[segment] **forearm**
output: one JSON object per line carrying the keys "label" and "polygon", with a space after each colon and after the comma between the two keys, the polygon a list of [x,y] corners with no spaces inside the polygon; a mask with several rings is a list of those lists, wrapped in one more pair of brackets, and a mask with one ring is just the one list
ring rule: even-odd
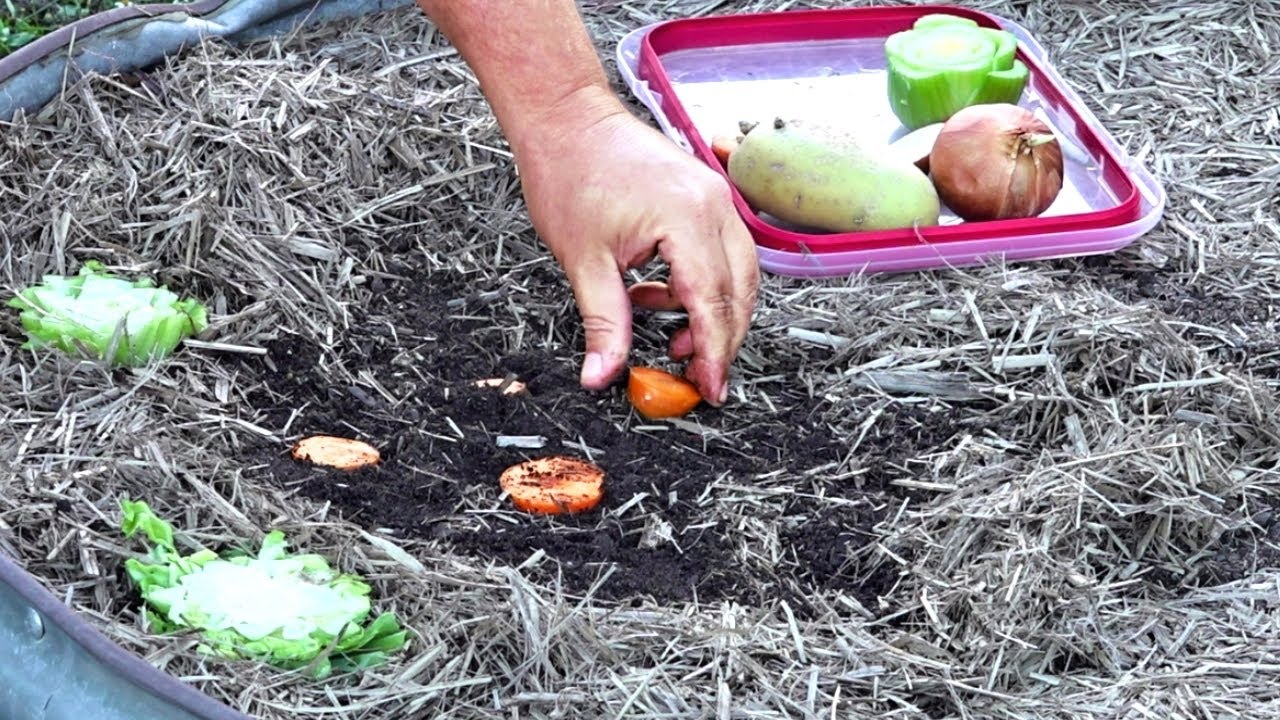
{"label": "forearm", "polygon": [[[615,97],[573,0],[417,0],[418,4],[457,49],[479,79],[481,88],[511,145],[517,150],[537,142],[537,135],[555,128],[565,113],[609,114],[626,111]],[[575,116],[573,125],[583,118]]]}

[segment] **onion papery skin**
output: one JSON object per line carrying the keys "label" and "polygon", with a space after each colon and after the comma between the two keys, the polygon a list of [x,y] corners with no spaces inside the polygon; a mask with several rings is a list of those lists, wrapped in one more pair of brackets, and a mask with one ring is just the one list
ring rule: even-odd
{"label": "onion papery skin", "polygon": [[974,105],[957,113],[943,125],[930,154],[930,176],[941,200],[950,210],[965,221],[985,221],[1037,217],[1053,205],[1063,186],[1063,155],[1061,147],[1051,128],[1025,108],[1009,104]]}

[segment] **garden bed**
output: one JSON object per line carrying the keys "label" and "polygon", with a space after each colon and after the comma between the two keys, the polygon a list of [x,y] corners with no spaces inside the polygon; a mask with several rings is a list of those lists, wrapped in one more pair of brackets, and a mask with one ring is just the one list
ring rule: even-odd
{"label": "garden bed", "polygon": [[[672,423],[639,421],[619,388],[588,394],[575,384],[583,339],[564,277],[531,231],[501,136],[465,66],[414,7],[234,50],[213,42],[129,80],[94,77],[72,85],[52,106],[0,131],[0,204],[7,290],[95,258],[207,300],[213,311],[210,332],[154,371],[108,371],[52,353],[22,351],[16,317],[4,315],[0,379],[0,547],[124,647],[253,717],[490,717],[1088,717],[1252,714],[1278,699],[1266,672],[1280,644],[1274,623],[1280,474],[1280,226],[1274,221],[1280,119],[1265,85],[1277,4],[1200,3],[1159,11],[1137,2],[1062,11],[1055,2],[976,4],[1029,27],[1112,133],[1159,175],[1171,194],[1163,224],[1123,252],[1102,258],[815,281],[768,275],[727,405]],[[415,636],[390,664],[320,684],[252,664],[201,659],[194,638],[149,635],[121,566],[137,547],[120,535],[117,500],[142,498],[203,544],[249,544],[271,528],[374,582],[376,609],[394,611]],[[610,474],[600,510],[570,519],[527,517],[498,497],[497,473],[531,451],[495,447],[497,435],[543,435],[550,450],[592,457]],[[383,465],[353,474],[322,471],[289,458],[291,441],[319,431],[363,438],[383,449]],[[689,10],[686,3],[599,2],[582,4],[604,59],[633,27]],[[638,314],[636,362],[658,363],[678,316]],[[511,373],[529,385],[526,397],[474,389],[471,380]]]}

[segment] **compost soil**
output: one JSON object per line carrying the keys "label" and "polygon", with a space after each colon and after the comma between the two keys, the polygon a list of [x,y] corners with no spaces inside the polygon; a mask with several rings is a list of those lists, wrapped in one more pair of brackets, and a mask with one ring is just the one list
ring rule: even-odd
{"label": "compost soil", "polygon": [[[557,579],[572,593],[595,588],[596,598],[623,603],[635,599],[757,602],[783,596],[802,614],[809,594],[819,589],[839,589],[871,609],[890,592],[898,573],[894,563],[869,560],[866,550],[880,540],[875,525],[910,496],[890,483],[906,461],[943,443],[957,428],[946,416],[909,409],[888,410],[849,473],[849,438],[833,428],[832,407],[782,380],[770,391],[771,407],[733,401],[720,410],[704,404],[684,418],[684,428],[637,417],[625,399],[625,374],[608,390],[593,393],[579,387],[577,346],[541,342],[551,327],[577,326],[567,286],[546,272],[500,281],[399,266],[400,283],[381,280],[351,330],[328,349],[296,336],[282,335],[247,371],[266,375],[251,401],[268,427],[294,438],[320,433],[357,437],[380,447],[380,465],[350,473],[296,462],[280,444],[264,442],[256,451],[270,480],[330,506],[339,516],[374,531],[436,543],[452,552],[517,567],[541,550],[552,561],[521,570],[541,580]],[[590,513],[550,517],[521,513],[499,494],[501,470],[532,456],[566,454],[594,461],[606,471],[606,499]],[[780,476],[799,480],[765,495],[758,513],[777,538],[755,538],[743,529],[748,512],[726,510],[716,499],[776,482]],[[494,377],[517,377],[528,389],[516,397],[473,385],[474,381]],[[499,436],[545,437],[543,448],[498,447]],[[508,322],[519,315],[526,326],[518,342]],[[338,379],[355,375],[376,383]],[[556,300],[542,307],[531,297]],[[637,328],[650,321],[637,314]],[[349,374],[334,371],[339,361]]]}
{"label": "compost soil", "polygon": [[1170,273],[1118,266],[1117,259],[1111,256],[1094,256],[1072,261],[1089,270],[1089,275],[1126,303],[1145,305],[1177,322],[1186,324],[1194,330],[1213,329],[1221,339],[1220,345],[1209,352],[1241,368],[1264,378],[1280,378],[1280,308],[1265,295],[1235,292],[1187,284]]}

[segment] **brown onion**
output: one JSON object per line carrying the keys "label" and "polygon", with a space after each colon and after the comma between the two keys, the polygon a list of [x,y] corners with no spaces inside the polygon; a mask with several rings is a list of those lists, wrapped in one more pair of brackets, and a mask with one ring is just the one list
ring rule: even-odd
{"label": "brown onion", "polygon": [[962,109],[945,122],[930,152],[930,174],[940,198],[947,207],[964,220],[972,221],[1035,217],[1048,209],[1060,192],[1063,184],[1063,156],[1060,144],[1050,128],[1030,111],[1013,104],[979,104]]}

